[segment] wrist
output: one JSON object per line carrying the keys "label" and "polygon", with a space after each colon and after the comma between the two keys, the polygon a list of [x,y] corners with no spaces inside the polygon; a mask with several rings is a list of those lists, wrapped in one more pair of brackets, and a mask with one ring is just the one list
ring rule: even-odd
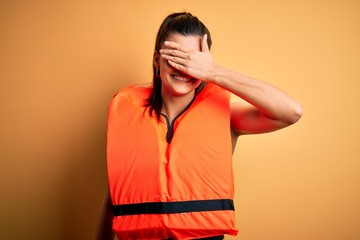
{"label": "wrist", "polygon": [[214,83],[214,84],[219,85],[221,82],[223,78],[223,76],[224,68],[221,67],[217,65],[215,65],[209,77],[208,81]]}

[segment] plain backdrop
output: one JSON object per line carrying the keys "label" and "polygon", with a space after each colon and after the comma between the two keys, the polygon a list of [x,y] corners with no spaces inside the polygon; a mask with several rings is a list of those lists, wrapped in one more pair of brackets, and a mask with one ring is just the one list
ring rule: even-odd
{"label": "plain backdrop", "polygon": [[296,125],[274,133],[240,137],[234,157],[236,217],[240,233],[237,237],[225,239],[260,240],[360,240],[360,148],[359,144],[360,128],[360,82],[360,2],[348,0],[307,0],[299,1],[277,0],[228,0],[218,1],[196,0],[172,1],[164,0],[134,1],[20,1],[0,1],[0,239],[9,240],[25,239],[84,240],[93,238],[100,206],[106,186],[106,173],[105,150],[107,106],[114,93],[128,84],[150,82],[152,74],[152,57],[156,33],[161,22],[168,14],[179,11],[189,11],[200,18],[210,29],[213,39],[212,53],[217,63],[242,73],[274,84],[303,103],[304,115]]}

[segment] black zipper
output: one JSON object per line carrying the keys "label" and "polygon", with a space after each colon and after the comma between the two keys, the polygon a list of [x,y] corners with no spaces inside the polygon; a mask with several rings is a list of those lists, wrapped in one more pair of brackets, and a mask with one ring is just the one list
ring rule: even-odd
{"label": "black zipper", "polygon": [[165,114],[161,113],[161,115],[165,117],[167,125],[167,129],[166,139],[168,144],[170,144],[174,134],[174,124],[177,118],[181,116],[191,105],[194,101],[196,97],[196,95],[195,95],[191,102],[188,105],[184,110],[175,117],[171,123],[169,119]]}

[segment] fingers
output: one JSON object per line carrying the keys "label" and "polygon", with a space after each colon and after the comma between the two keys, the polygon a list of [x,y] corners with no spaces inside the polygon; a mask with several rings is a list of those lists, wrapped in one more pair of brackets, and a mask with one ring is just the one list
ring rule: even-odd
{"label": "fingers", "polygon": [[163,58],[169,63],[169,65],[178,70],[182,72],[186,72],[186,66],[189,56],[188,52],[180,46],[180,44],[174,42],[166,41],[165,40],[164,44],[167,48],[159,50],[162,57]]}
{"label": "fingers", "polygon": [[182,49],[181,45],[175,42],[169,41],[165,41],[164,44],[166,47],[178,50],[185,52],[187,52],[183,49]]}
{"label": "fingers", "polygon": [[208,38],[207,34],[205,34],[202,39],[201,44],[201,51],[204,52],[209,52],[209,49],[207,41],[207,36]]}
{"label": "fingers", "polygon": [[199,47],[195,50],[192,48],[187,48],[186,49],[187,45],[183,46],[180,44],[175,42],[167,41],[164,42],[164,48],[159,51],[163,59],[167,61],[170,66],[182,72],[199,79],[203,80],[208,78],[203,74],[209,72],[214,65],[208,46],[207,41],[207,37],[206,33],[202,38],[198,39],[201,40],[197,43]]}
{"label": "fingers", "polygon": [[178,57],[181,58],[186,59],[188,58],[188,54],[182,51],[177,50],[173,49],[162,49],[161,48],[160,53],[163,57],[168,56]]}
{"label": "fingers", "polygon": [[187,61],[187,60],[179,56],[176,56],[164,53],[161,52],[161,56],[165,59],[172,62],[177,64],[186,65]]}
{"label": "fingers", "polygon": [[169,64],[177,69],[182,69],[183,66],[186,65],[187,61],[188,58],[189,60],[189,54],[178,44],[174,42],[167,41],[164,43],[168,48],[162,49],[159,51],[161,55],[164,59],[168,60]]}
{"label": "fingers", "polygon": [[168,61],[169,65],[178,70],[181,72],[186,72],[186,67],[173,61],[169,60]]}

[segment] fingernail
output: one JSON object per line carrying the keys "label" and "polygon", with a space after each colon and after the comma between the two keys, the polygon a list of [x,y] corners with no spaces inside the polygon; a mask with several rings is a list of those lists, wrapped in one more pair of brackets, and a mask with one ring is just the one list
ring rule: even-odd
{"label": "fingernail", "polygon": [[164,45],[168,45],[169,43],[170,42],[166,41],[165,40]]}

